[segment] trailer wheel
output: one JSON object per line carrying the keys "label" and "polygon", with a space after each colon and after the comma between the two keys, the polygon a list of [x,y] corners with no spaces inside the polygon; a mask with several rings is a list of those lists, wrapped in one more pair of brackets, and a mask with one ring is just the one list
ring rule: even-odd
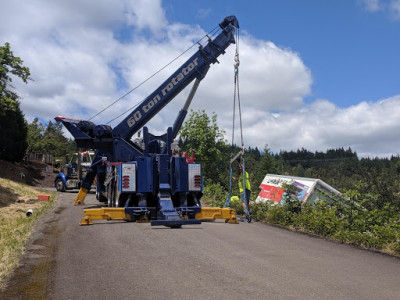
{"label": "trailer wheel", "polygon": [[61,179],[57,179],[55,183],[55,187],[58,192],[65,192],[65,187],[63,181]]}

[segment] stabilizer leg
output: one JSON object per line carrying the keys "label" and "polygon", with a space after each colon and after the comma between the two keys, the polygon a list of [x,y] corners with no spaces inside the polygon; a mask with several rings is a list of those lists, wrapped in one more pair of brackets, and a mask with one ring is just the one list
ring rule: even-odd
{"label": "stabilizer leg", "polygon": [[[81,187],[78,194],[74,200],[74,205],[84,205],[84,200],[91,187],[92,184],[97,174],[97,170],[99,166],[99,163],[103,162],[102,161],[102,153],[98,150],[97,149],[95,156],[94,161],[90,167],[84,179],[83,179]],[[104,171],[104,167],[100,167],[99,174],[99,175],[104,173],[101,173]],[[101,177],[105,175],[100,176]]]}
{"label": "stabilizer leg", "polygon": [[126,213],[124,208],[102,208],[98,209],[85,209],[84,212],[84,216],[81,222],[80,221],[80,225],[91,225],[93,224],[92,220],[122,220],[129,221],[130,219],[130,215]]}
{"label": "stabilizer leg", "polygon": [[78,195],[76,196],[74,200],[74,204],[75,206],[78,205],[84,205],[84,200],[89,190],[85,188],[82,187],[79,191]]}
{"label": "stabilizer leg", "polygon": [[230,208],[208,207],[202,207],[200,213],[195,214],[195,219],[201,219],[199,220],[209,221],[217,219],[225,219],[225,223],[237,224],[239,223],[236,216],[236,212],[235,210]]}

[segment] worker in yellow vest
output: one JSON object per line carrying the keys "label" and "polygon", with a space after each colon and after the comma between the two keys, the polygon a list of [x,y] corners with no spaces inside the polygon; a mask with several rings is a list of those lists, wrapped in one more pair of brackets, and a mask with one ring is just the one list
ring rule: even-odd
{"label": "worker in yellow vest", "polygon": [[[238,169],[238,179],[234,177],[233,180],[238,180],[239,190],[241,197],[242,204],[244,212],[245,210],[246,212],[245,205],[246,204],[247,204],[248,212],[250,216],[250,207],[249,203],[251,192],[251,187],[249,179],[249,176],[247,172],[245,174],[246,177],[245,182],[245,188],[243,191],[243,168],[241,164],[239,164]],[[250,220],[247,220],[250,222],[252,217],[249,217]]]}

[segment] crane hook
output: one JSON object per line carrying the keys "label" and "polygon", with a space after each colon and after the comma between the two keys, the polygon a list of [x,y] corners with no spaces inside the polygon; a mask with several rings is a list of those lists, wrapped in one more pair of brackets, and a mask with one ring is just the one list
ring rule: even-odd
{"label": "crane hook", "polygon": [[234,61],[234,66],[235,72],[238,72],[238,68],[240,64],[239,57],[238,53],[236,51]]}

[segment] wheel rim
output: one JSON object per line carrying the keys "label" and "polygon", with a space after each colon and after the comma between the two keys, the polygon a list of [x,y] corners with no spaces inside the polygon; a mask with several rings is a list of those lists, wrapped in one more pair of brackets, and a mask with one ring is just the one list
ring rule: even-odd
{"label": "wheel rim", "polygon": [[63,190],[63,184],[61,180],[58,180],[56,184],[57,191],[58,190]]}
{"label": "wheel rim", "polygon": [[109,187],[107,194],[108,197],[107,198],[108,207],[114,207],[114,198],[113,185],[112,183]]}
{"label": "wheel rim", "polygon": [[107,201],[108,207],[112,207],[112,200],[111,196],[112,196],[109,191],[108,194]]}

